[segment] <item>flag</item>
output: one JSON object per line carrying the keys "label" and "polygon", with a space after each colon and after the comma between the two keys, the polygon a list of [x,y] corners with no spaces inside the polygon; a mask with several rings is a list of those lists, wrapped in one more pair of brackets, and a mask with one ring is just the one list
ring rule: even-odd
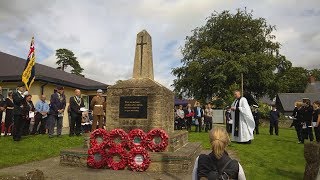
{"label": "flag", "polygon": [[30,43],[30,48],[26,64],[24,70],[22,74],[22,82],[24,83],[27,90],[28,92],[31,87],[32,83],[34,82],[35,76],[35,54],[34,41],[34,37],[32,37],[31,44]]}

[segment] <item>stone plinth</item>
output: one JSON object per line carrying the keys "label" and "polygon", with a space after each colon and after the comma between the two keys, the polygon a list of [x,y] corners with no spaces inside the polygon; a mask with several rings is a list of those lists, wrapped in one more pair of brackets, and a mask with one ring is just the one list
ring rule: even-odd
{"label": "stone plinth", "polygon": [[[121,128],[127,131],[138,128],[142,129],[147,132],[154,128],[159,128],[165,130],[169,134],[173,133],[174,129],[174,93],[165,87],[154,81],[148,78],[143,78],[139,79],[131,79],[119,82],[115,85],[108,88],[107,95],[106,108],[107,106],[106,115],[106,126],[107,130],[111,130],[117,128]],[[120,108],[119,109],[120,102],[120,97],[124,97],[127,96],[147,96],[147,118],[119,118]]]}
{"label": "stone plinth", "polygon": [[[188,173],[192,170],[195,159],[201,152],[202,148],[200,143],[188,143],[174,152],[150,152],[151,163],[146,172],[162,172],[179,173],[184,172]],[[81,167],[87,167],[87,152],[88,148],[81,147],[60,151],[60,165],[66,166]]]}

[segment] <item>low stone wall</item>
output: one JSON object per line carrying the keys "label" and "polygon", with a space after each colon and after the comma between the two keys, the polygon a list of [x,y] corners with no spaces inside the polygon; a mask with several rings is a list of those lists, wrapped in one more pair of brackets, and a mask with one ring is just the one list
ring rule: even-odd
{"label": "low stone wall", "polygon": [[60,165],[70,166],[79,167],[87,167],[87,156],[88,158],[87,150],[89,149],[82,147],[78,148],[76,148],[64,150],[60,152]]}
{"label": "low stone wall", "polygon": [[[279,125],[278,123],[279,128],[290,128],[291,124],[292,124],[292,120],[279,120]],[[270,125],[270,121],[265,119],[261,119],[260,122],[260,126],[265,127],[269,127]]]}
{"label": "low stone wall", "polygon": [[[147,171],[150,172],[162,172],[175,173],[188,172],[188,173],[192,170],[195,159],[201,152],[202,148],[201,143],[188,143],[182,147],[180,147],[177,151],[173,152],[150,152],[151,163]],[[76,148],[65,150],[60,152],[60,165],[66,166],[81,167],[87,167],[87,148],[81,147],[80,148]]]}
{"label": "low stone wall", "polygon": [[174,152],[188,143],[188,132],[186,131],[180,130],[182,131],[175,131],[174,133],[170,134],[169,135],[169,144],[167,150],[167,151],[172,152]]}
{"label": "low stone wall", "polygon": [[193,167],[196,157],[201,153],[202,149],[202,147],[200,143],[189,143],[175,152],[170,152],[150,153],[151,158],[151,162],[150,166],[147,171],[150,172],[160,172],[179,173],[184,173],[182,172],[189,173],[193,168]]}

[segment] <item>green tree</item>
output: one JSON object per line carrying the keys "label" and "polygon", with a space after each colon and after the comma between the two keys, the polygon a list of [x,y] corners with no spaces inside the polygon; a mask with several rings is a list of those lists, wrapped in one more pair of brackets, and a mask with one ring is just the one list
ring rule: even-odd
{"label": "green tree", "polygon": [[314,76],[317,81],[320,81],[320,69],[311,69],[313,70],[309,70],[309,74],[313,76],[313,78]]}
{"label": "green tree", "polygon": [[277,81],[280,86],[279,92],[296,93],[302,93],[304,92],[308,82],[309,73],[307,72],[309,71],[302,67],[291,67],[278,77],[279,78]]}
{"label": "green tree", "polygon": [[271,34],[275,30],[275,26],[269,25],[264,18],[254,18],[251,11],[237,9],[235,15],[228,11],[224,11],[220,13],[214,12],[207,20],[205,26],[194,28],[192,36],[187,36],[184,47],[182,49],[182,66],[173,69],[172,73],[176,78],[173,85],[176,93],[183,96],[192,97],[202,100],[206,100],[216,96],[230,101],[230,94],[234,87],[240,87],[241,79],[241,73],[244,73],[244,90],[248,93],[260,97],[268,93],[268,89],[272,86],[277,74],[285,71],[292,66],[290,61],[286,60],[285,56],[279,54],[280,43],[275,41],[275,35]]}
{"label": "green tree", "polygon": [[65,71],[66,68],[70,66],[72,68],[71,73],[74,74],[85,77],[80,73],[82,73],[84,69],[82,68],[77,60],[77,56],[76,58],[74,54],[71,50],[65,49],[58,49],[57,51],[56,49],[56,54],[57,60],[56,64],[58,65],[57,69],[62,69],[60,70]]}

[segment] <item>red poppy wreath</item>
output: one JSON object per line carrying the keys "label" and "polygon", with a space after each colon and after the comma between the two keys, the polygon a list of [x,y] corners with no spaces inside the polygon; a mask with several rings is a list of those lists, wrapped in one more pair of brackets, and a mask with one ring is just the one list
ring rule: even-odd
{"label": "red poppy wreath", "polygon": [[107,157],[107,155],[105,151],[97,146],[94,146],[88,150],[87,165],[90,167],[97,169],[101,168],[105,166],[105,161]]}
{"label": "red poppy wreath", "polygon": [[108,144],[110,144],[112,146],[121,145],[122,147],[126,147],[128,142],[128,136],[126,132],[122,129],[114,129],[110,131],[109,135]]}
{"label": "red poppy wreath", "polygon": [[95,130],[90,134],[90,147],[99,146],[104,142],[108,141],[109,137],[109,135],[107,131],[104,129],[100,128]]}
{"label": "red poppy wreath", "polygon": [[118,145],[116,146],[112,146],[114,147],[110,148],[107,154],[106,163],[108,167],[114,170],[120,170],[124,169],[127,165],[127,154],[125,150],[124,150],[122,146]]}
{"label": "red poppy wreath", "polygon": [[152,129],[147,135],[148,147],[151,151],[156,152],[160,152],[165,150],[168,145],[168,136],[166,132],[164,130],[160,129]]}
{"label": "red poppy wreath", "polygon": [[149,153],[145,148],[140,146],[135,146],[137,147],[132,148],[129,153],[128,158],[128,165],[133,171],[137,171],[141,172],[147,170],[151,162]]}
{"label": "red poppy wreath", "polygon": [[137,146],[141,146],[146,148],[146,142],[147,142],[146,140],[147,136],[143,130],[139,129],[134,129],[130,131],[128,135],[128,146],[130,149],[135,147]]}

